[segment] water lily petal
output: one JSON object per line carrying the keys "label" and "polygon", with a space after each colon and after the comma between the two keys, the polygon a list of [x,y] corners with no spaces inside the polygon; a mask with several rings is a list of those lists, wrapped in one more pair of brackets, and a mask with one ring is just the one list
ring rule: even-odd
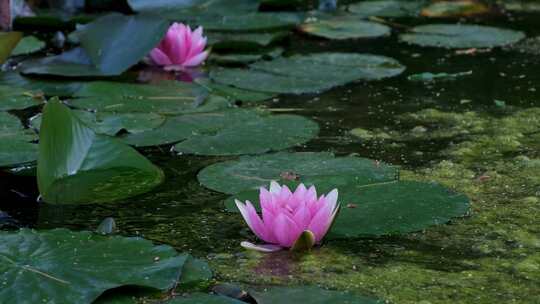
{"label": "water lily petal", "polygon": [[153,63],[160,66],[169,65],[173,64],[172,63],[168,56],[158,48],[154,48],[150,53],[149,56]]}
{"label": "water lily petal", "polygon": [[276,218],[274,222],[274,228],[273,230],[278,241],[280,246],[287,247],[291,247],[298,237],[300,235],[301,231],[294,221],[288,217],[285,213],[280,213]]}
{"label": "water lily petal", "polygon": [[325,235],[328,229],[332,219],[331,217],[334,211],[331,205],[324,205],[315,215],[312,219],[307,229],[311,231],[315,234],[317,242],[320,242]]}
{"label": "water lily petal", "polygon": [[273,194],[279,194],[281,191],[281,186],[279,186],[279,184],[275,181],[271,181],[270,186],[270,192]]}
{"label": "water lily petal", "polygon": [[196,56],[190,58],[186,61],[185,61],[183,65],[187,67],[192,67],[200,65],[208,56],[210,52],[206,51],[201,53]]}
{"label": "water lily petal", "polygon": [[245,221],[251,230],[262,240],[265,234],[265,229],[262,221],[259,217],[251,203],[248,200],[245,205],[239,201],[235,199],[236,206],[240,211]]}
{"label": "water lily petal", "polygon": [[283,249],[283,247],[277,245],[269,244],[265,244],[259,245],[248,242],[247,241],[243,241],[242,243],[241,241],[241,246],[247,249],[252,250],[268,253],[275,252],[279,251]]}
{"label": "water lily petal", "polygon": [[298,208],[295,212],[293,216],[293,219],[297,225],[300,229],[306,229],[310,223],[312,218],[311,213],[308,207],[304,204]]}

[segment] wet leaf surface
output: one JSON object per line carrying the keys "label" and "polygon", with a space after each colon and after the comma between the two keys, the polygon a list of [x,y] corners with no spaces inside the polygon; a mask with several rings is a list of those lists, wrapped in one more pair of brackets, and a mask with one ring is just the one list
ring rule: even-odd
{"label": "wet leaf surface", "polygon": [[122,286],[131,285],[166,290],[174,286],[181,274],[181,270],[186,260],[187,255],[178,255],[174,249],[168,246],[155,246],[149,241],[139,238],[111,237],[84,232],[74,232],[64,229],[47,230],[39,232],[27,229],[23,229],[17,232],[0,232],[0,269],[3,275],[0,281],[5,288],[0,289],[0,298],[1,302],[34,303],[42,302],[59,303],[91,303],[105,291]]}

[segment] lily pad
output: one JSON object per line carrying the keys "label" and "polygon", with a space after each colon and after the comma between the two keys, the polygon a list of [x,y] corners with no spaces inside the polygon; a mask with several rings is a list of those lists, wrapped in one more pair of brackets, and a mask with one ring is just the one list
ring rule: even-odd
{"label": "lily pad", "polygon": [[81,82],[60,80],[56,79],[48,79],[28,77],[24,76],[17,72],[0,72],[0,84],[5,86],[18,87],[33,91],[40,92],[47,96],[71,96],[79,89],[82,84]]}
{"label": "lily pad", "polygon": [[363,17],[369,17],[373,16],[382,17],[411,17],[418,16],[426,1],[392,0],[378,0],[376,1],[364,1],[352,4],[348,6],[349,11]]}
{"label": "lily pad", "polygon": [[247,90],[221,84],[218,84],[211,81],[201,79],[196,81],[209,90],[212,94],[221,96],[233,101],[248,102],[255,102],[264,101],[270,99],[276,95],[274,94]]}
{"label": "lily pad", "polygon": [[14,139],[24,141],[32,141],[38,139],[34,132],[28,129],[25,129],[19,118],[6,112],[0,112],[0,142],[7,140]]}
{"label": "lily pad", "polygon": [[36,144],[29,143],[25,141],[12,138],[10,139],[0,139],[0,167],[9,167],[14,166],[20,164],[32,162],[36,161],[38,157],[38,145]]}
{"label": "lily pad", "polygon": [[92,62],[104,75],[119,75],[144,57],[159,43],[168,27],[168,21],[157,16],[140,14],[131,16],[126,16],[118,14],[111,14],[100,18],[88,24],[82,29],[78,35],[82,46],[86,51]]}
{"label": "lily pad", "polygon": [[410,33],[400,35],[400,40],[412,44],[422,46],[448,48],[489,48],[509,45],[517,42],[526,37],[525,34],[519,31],[504,29],[493,27],[477,25],[453,24],[433,24],[431,25],[423,25],[412,28]]}
{"label": "lily pad", "polygon": [[101,203],[115,201],[147,192],[163,181],[163,172],[132,148],[111,137],[97,134],[83,123],[64,105],[57,101],[51,100],[44,108],[40,134],[39,158],[37,172],[38,184],[41,195],[46,202],[54,204],[76,204]]}
{"label": "lily pad", "polygon": [[257,302],[259,304],[286,303],[298,303],[321,304],[382,304],[384,301],[353,294],[348,292],[336,291],[328,290],[312,286],[290,287],[276,287],[278,286],[265,288],[264,291],[250,291],[250,293]]}
{"label": "lily pad", "polygon": [[306,142],[316,136],[318,132],[318,124],[304,117],[294,115],[262,116],[251,110],[229,110],[218,112],[211,112],[196,114],[182,115],[167,118],[166,122],[159,128],[137,134],[130,134],[121,138],[127,143],[136,146],[148,146],[169,144],[179,142],[174,146],[174,150],[182,153],[204,155],[234,155],[266,152],[272,150],[276,151]]}
{"label": "lily pad", "polygon": [[174,150],[182,153],[202,155],[226,155],[257,154],[272,151],[277,151],[307,142],[318,134],[319,129],[316,123],[304,117],[293,115],[280,115],[276,116],[260,117],[250,120],[242,120],[228,124],[221,129],[217,130],[211,134],[206,133],[192,136],[174,146]]}
{"label": "lily pad", "polygon": [[188,0],[190,1],[182,0],[128,0],[127,2],[134,11],[139,12],[156,12],[160,13],[167,12],[172,12],[176,13],[181,12],[187,12],[199,15],[208,13],[209,12],[220,12],[221,14],[228,15],[243,14],[247,12],[252,12],[257,11],[259,4],[259,0]]}
{"label": "lily pad", "polygon": [[432,17],[455,17],[468,16],[480,14],[488,12],[489,10],[488,6],[480,2],[471,0],[459,0],[457,1],[443,1],[435,2],[424,8],[421,12],[421,16]]}
{"label": "lily pad", "polygon": [[179,16],[175,17],[175,20],[183,20],[191,24],[203,26],[207,31],[231,31],[240,32],[263,31],[274,31],[291,29],[302,22],[301,15],[294,13],[269,13],[255,13],[239,15],[222,16],[218,15],[206,15],[200,16],[191,14],[184,16]]}
{"label": "lily pad", "polygon": [[239,64],[248,64],[257,61],[265,59],[274,59],[280,56],[285,50],[281,48],[274,48],[276,49],[263,50],[259,53],[231,53],[221,54],[213,53],[210,59],[218,64],[226,65]]}
{"label": "lily pad", "polygon": [[[157,128],[164,123],[166,117],[155,113],[122,113],[100,112],[95,113],[81,110],[73,110],[72,113],[75,116],[97,133],[113,136],[117,135],[120,131],[124,130],[130,133],[139,133]],[[30,123],[34,129],[39,130],[41,125],[42,115],[38,114],[31,119]]]}
{"label": "lily pad", "polygon": [[0,167],[8,167],[24,163],[32,162],[36,160],[38,155],[38,148],[36,144],[29,143],[29,142],[37,139],[36,134],[30,130],[24,128],[21,122],[17,117],[5,112],[0,112]]}
{"label": "lily pad", "polygon": [[202,282],[208,281],[212,278],[213,274],[208,263],[200,259],[195,258],[189,255],[187,258],[182,270],[182,275],[179,283],[184,287],[187,285],[198,284]]}
{"label": "lily pad", "polygon": [[27,229],[23,229],[17,232],[0,232],[0,271],[2,275],[0,283],[4,288],[0,289],[0,303],[91,303],[105,291],[127,285],[153,288],[164,291],[174,287],[179,278],[186,259],[186,255],[178,255],[174,249],[168,246],[155,246],[149,241],[139,238],[133,238],[102,236],[88,232],[74,232],[64,229],[58,229],[39,232]]}
{"label": "lily pad", "polygon": [[357,16],[338,16],[325,19],[320,19],[314,22],[304,24],[300,26],[300,30],[308,34],[329,39],[334,39],[339,40],[346,39],[373,38],[391,35],[390,34],[391,30],[388,26],[373,22],[362,20]]}
{"label": "lily pad", "polygon": [[262,61],[251,64],[249,69],[214,69],[209,76],[216,82],[248,90],[276,93],[289,93],[296,94],[320,92],[338,86],[359,80],[375,80],[395,76],[403,72],[405,68],[397,61],[388,57],[367,54],[345,53],[319,53],[310,55],[300,55],[284,58],[280,58],[270,61]]}
{"label": "lily pad", "polygon": [[83,77],[108,76],[92,65],[92,64],[85,50],[81,48],[75,48],[55,56],[50,56],[42,58],[25,60],[21,64],[20,71],[24,74],[47,75],[51,75],[69,77]]}
{"label": "lily pad", "polygon": [[202,88],[192,84],[176,82],[164,82],[154,85],[122,83],[112,82],[92,82],[84,84],[74,95],[79,98],[70,101],[70,105],[82,109],[87,109],[106,112],[142,112],[146,113],[150,112],[174,115],[174,114],[204,112],[213,111],[227,107],[228,101],[218,98],[206,98],[207,92]]}
{"label": "lily pad", "polygon": [[0,84],[0,111],[16,110],[20,110],[28,108],[34,106],[39,105],[43,103],[43,97],[37,92],[29,91],[29,90],[17,87],[4,85]]}
{"label": "lily pad", "polygon": [[376,183],[392,182],[396,180],[397,172],[396,168],[367,159],[355,157],[334,157],[332,153],[317,152],[287,153],[283,152],[273,154],[257,156],[244,156],[238,159],[214,164],[203,169],[198,175],[198,180],[202,185],[215,191],[232,194],[244,191],[257,189],[262,186],[268,186],[271,180],[280,180],[285,175],[297,176],[299,180],[305,183],[317,184],[323,181],[336,187],[350,183],[351,179],[358,185],[370,185]]}
{"label": "lily pad", "polygon": [[[469,212],[469,199],[464,195],[456,193],[438,184],[409,181],[397,181],[367,184],[359,184],[352,178],[347,182],[345,177],[343,185],[338,185],[329,180],[322,179],[315,185],[319,194],[326,193],[338,187],[341,208],[329,234],[330,238],[363,237],[370,237],[384,235],[402,234],[411,232],[420,231],[430,226],[444,224],[456,217],[461,217]],[[249,200],[253,203],[257,210],[260,210],[258,195],[258,191],[247,191],[234,195],[224,203],[230,212],[238,212],[233,199],[238,199],[242,201]],[[296,186],[297,182],[290,186]]]}
{"label": "lily pad", "polygon": [[264,33],[241,33],[233,32],[235,33],[223,32],[207,32],[208,44],[212,45],[213,50],[227,49],[228,50],[258,50],[262,47],[267,46],[280,40],[287,36],[289,32],[280,31]]}
{"label": "lily pad", "polygon": [[0,32],[0,64],[3,64],[5,61],[10,55],[22,37],[22,33],[20,32]]}
{"label": "lily pad", "polygon": [[45,43],[34,36],[27,36],[23,38],[22,38],[17,45],[13,51],[11,55],[13,56],[30,54],[41,50],[45,47]]}

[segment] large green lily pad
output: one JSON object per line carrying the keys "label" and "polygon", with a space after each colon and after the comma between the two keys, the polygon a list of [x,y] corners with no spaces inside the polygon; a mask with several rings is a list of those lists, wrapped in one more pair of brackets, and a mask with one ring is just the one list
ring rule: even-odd
{"label": "large green lily pad", "polygon": [[175,286],[180,276],[186,257],[185,255],[178,255],[174,249],[168,246],[155,246],[149,241],[139,238],[112,237],[99,235],[88,232],[74,232],[64,229],[58,229],[39,232],[27,229],[23,229],[17,232],[0,232],[0,283],[3,287],[0,291],[0,302],[25,304],[44,303],[91,303],[105,291],[122,286],[139,286],[153,288],[165,291]]}
{"label": "large green lily pad", "polygon": [[0,84],[0,111],[17,110],[21,110],[30,107],[42,104],[43,102],[43,97],[39,93],[30,91],[22,88],[4,85]]}
{"label": "large green lily pad", "polygon": [[206,187],[219,192],[234,194],[243,191],[257,189],[262,186],[268,187],[271,180],[281,180],[283,175],[295,175],[303,182],[317,184],[322,181],[336,186],[349,184],[351,179],[359,185],[370,185],[376,183],[391,182],[396,180],[397,170],[393,167],[367,159],[355,157],[334,157],[332,153],[319,152],[287,153],[286,152],[257,156],[245,156],[238,159],[214,164],[203,169],[198,175],[199,182]]}
{"label": "large green lily pad", "polygon": [[278,151],[286,148],[304,143],[315,137],[318,133],[319,129],[316,123],[306,118],[295,115],[280,115],[276,116],[259,117],[249,120],[234,121],[229,124],[225,124],[222,128],[211,133],[202,133],[190,137],[186,140],[179,143],[174,146],[174,150],[183,153],[205,155],[224,155],[257,154],[272,151]]}
{"label": "large green lily pad", "polygon": [[327,304],[382,304],[384,301],[357,295],[347,292],[328,290],[313,286],[289,287],[277,287],[264,288],[264,291],[250,291],[250,293],[257,302],[259,304],[286,303]]}
{"label": "large green lily pad", "polygon": [[225,84],[248,90],[276,93],[289,93],[296,94],[320,92],[338,86],[359,80],[375,80],[398,75],[406,69],[397,61],[388,57],[367,54],[345,53],[318,53],[310,55],[300,55],[284,58],[280,58],[270,61],[262,61],[251,64],[249,69],[227,69],[223,68],[213,70],[210,75],[213,80],[219,83]]}
{"label": "large green lily pad", "polygon": [[104,75],[119,75],[144,57],[159,43],[168,27],[168,21],[157,16],[140,14],[131,16],[126,16],[118,14],[111,14],[100,18],[85,26],[78,35],[82,46],[86,51],[92,62]]}
{"label": "large green lily pad", "polygon": [[357,16],[344,15],[346,16],[337,16],[330,18],[326,18],[320,19],[314,22],[304,24],[300,26],[300,30],[308,34],[329,39],[333,39],[340,40],[345,39],[374,38],[390,35],[391,30],[388,26],[374,22],[366,21]]}
{"label": "large green lily pad", "polygon": [[364,17],[369,17],[373,16],[382,17],[413,17],[419,15],[420,11],[427,1],[407,0],[376,0],[374,1],[363,1],[351,4],[348,8],[349,10],[357,15]]}
{"label": "large green lily pad", "polygon": [[[409,181],[396,181],[367,184],[359,184],[353,178],[347,177],[349,181],[342,184],[336,184],[329,180],[322,179],[315,184],[319,195],[327,193],[336,187],[339,191],[339,201],[342,205],[340,212],[333,225],[329,237],[338,238],[402,234],[422,230],[430,226],[444,224],[453,218],[465,215],[469,210],[469,201],[466,196],[453,192],[438,184]],[[238,211],[233,199],[238,199],[242,201],[250,200],[259,211],[258,191],[247,191],[234,195],[225,201],[226,208],[233,213]],[[297,182],[290,186],[295,187]]]}
{"label": "large green lily pad", "polygon": [[70,101],[70,105],[77,108],[108,112],[142,112],[146,113],[151,112],[170,115],[186,113],[206,112],[224,108],[228,106],[228,102],[222,98],[206,98],[207,94],[206,90],[192,84],[176,82],[165,82],[155,85],[138,84],[111,82],[91,82],[83,85],[75,94],[77,98]]}
{"label": "large green lily pad", "polygon": [[451,24],[433,24],[431,25],[423,25],[412,28],[410,33],[400,35],[400,40],[412,44],[422,46],[448,48],[487,48],[505,46],[515,43],[526,37],[525,34],[519,31],[479,25]]}
{"label": "large green lily pad", "polygon": [[293,115],[284,115],[272,116],[261,114],[253,110],[230,109],[225,111],[189,114],[169,117],[161,127],[148,131],[135,134],[129,134],[123,137],[124,142],[138,147],[170,144],[180,142],[174,146],[174,150],[181,153],[204,155],[230,155],[264,153],[271,150],[276,151],[307,142],[318,134],[318,124],[304,117]]}
{"label": "large green lily pad", "polygon": [[248,121],[255,120],[258,116],[254,111],[244,110],[227,110],[229,111],[200,113],[183,115],[168,117],[163,125],[157,129],[137,134],[130,134],[121,138],[128,144],[140,147],[162,145],[174,143],[187,139],[194,136],[198,136],[210,133],[214,133],[230,124],[233,124],[247,120]]}
{"label": "large green lily pad", "polygon": [[354,157],[335,157],[328,153],[280,153],[272,155],[249,156],[208,166],[199,173],[198,178],[202,185],[217,191],[235,194],[225,201],[225,205],[229,211],[238,212],[233,199],[249,200],[260,210],[257,187],[268,187],[271,180],[277,180],[294,188],[301,182],[307,185],[315,185],[319,195],[330,192],[334,188],[339,189],[339,198],[342,208],[332,228],[331,235],[338,238],[347,237],[372,236],[407,233],[421,230],[432,225],[443,224],[455,217],[462,216],[468,212],[469,204],[467,197],[454,193],[440,185],[410,181],[398,181],[396,169],[385,164],[366,159]]}
{"label": "large green lily pad", "polygon": [[101,203],[114,201],[141,194],[150,190],[163,181],[163,172],[132,148],[111,137],[97,134],[78,119],[65,105],[53,100],[46,105],[43,112],[43,120],[40,131],[39,155],[37,173],[39,190],[44,200],[49,203],[58,204],[70,204]]}

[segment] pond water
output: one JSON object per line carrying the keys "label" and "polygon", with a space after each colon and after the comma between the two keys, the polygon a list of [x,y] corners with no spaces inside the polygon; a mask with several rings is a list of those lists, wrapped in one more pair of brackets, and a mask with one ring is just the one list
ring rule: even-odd
{"label": "pond water", "polygon": [[[278,113],[292,113],[312,118],[322,129],[317,138],[292,151],[329,151],[339,155],[352,154],[401,166],[401,179],[438,182],[468,196],[472,204],[470,216],[453,220],[448,224],[401,236],[339,240],[331,240],[309,254],[298,256],[285,252],[269,255],[246,251],[239,246],[240,241],[253,238],[239,215],[225,212],[222,201],[229,196],[206,189],[198,183],[196,175],[204,167],[233,157],[205,157],[175,154],[167,146],[141,149],[144,155],[165,171],[166,181],[149,193],[125,200],[116,205],[54,205],[36,202],[38,192],[35,177],[1,173],[0,207],[18,221],[14,225],[43,229],[63,227],[75,230],[94,230],[105,217],[114,217],[121,235],[142,236],[157,243],[163,243],[207,260],[215,272],[216,281],[250,284],[315,284],[338,290],[347,290],[387,300],[392,303],[539,303],[540,295],[540,152],[540,57],[536,54],[505,49],[496,49],[460,55],[453,50],[417,47],[397,42],[396,37],[371,40],[326,41],[295,33],[287,47],[287,54],[333,51],[371,53],[388,56],[398,60],[408,68],[401,76],[381,81],[352,83],[320,94],[281,95],[260,105]],[[476,23],[520,30],[532,38],[540,35],[540,15],[515,13],[511,16],[489,15],[471,19]],[[473,73],[448,81],[414,82],[407,79],[408,75],[426,72],[437,73],[467,72]],[[418,24],[412,19],[405,27]]]}

